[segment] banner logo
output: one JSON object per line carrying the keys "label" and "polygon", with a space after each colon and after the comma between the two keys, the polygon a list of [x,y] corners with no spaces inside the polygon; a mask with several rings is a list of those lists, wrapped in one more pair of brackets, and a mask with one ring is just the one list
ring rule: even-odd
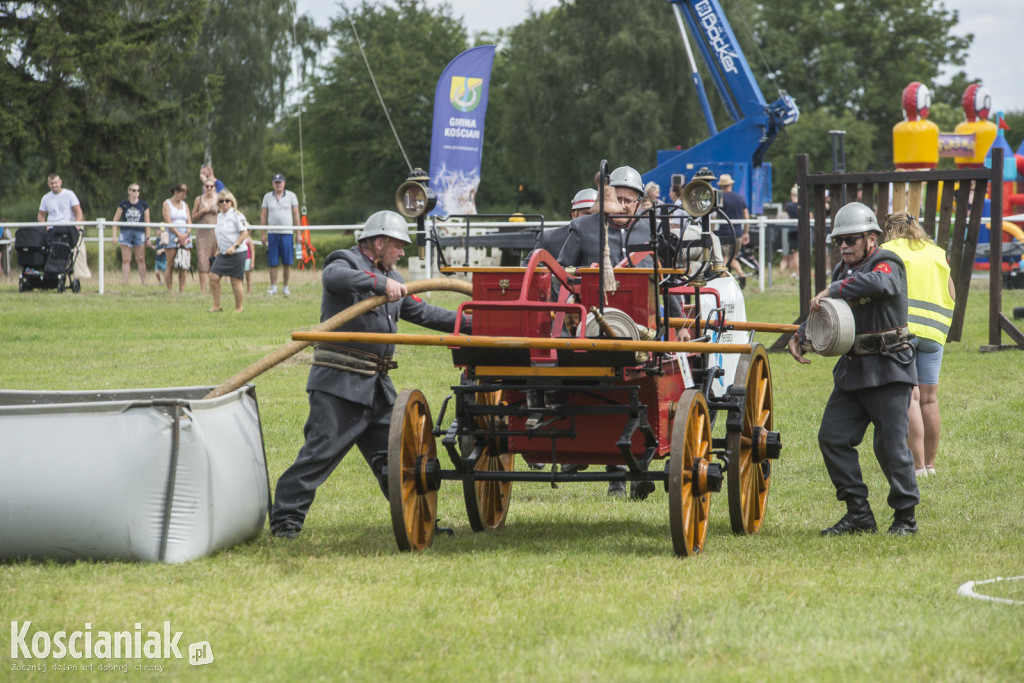
{"label": "banner logo", "polygon": [[482,101],[484,79],[467,77],[453,76],[451,80],[450,93],[450,102],[455,109],[464,112],[474,111]]}

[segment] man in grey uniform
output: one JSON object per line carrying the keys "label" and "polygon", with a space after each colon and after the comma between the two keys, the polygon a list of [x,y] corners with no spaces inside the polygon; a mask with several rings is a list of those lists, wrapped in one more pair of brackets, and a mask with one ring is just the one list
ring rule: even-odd
{"label": "man in grey uniform", "polygon": [[[614,190],[619,206],[609,205],[606,195],[605,212],[612,215],[608,217],[608,243],[611,263],[614,267],[627,256],[626,246],[647,243],[650,238],[649,230],[642,229],[631,216],[637,210],[644,188],[642,178],[636,170],[627,165],[615,169],[609,176],[609,184]],[[557,257],[558,262],[565,267],[589,266],[601,260],[600,240],[601,222],[600,214],[596,212],[575,219],[569,224],[565,242]]]}
{"label": "man in grey uniform", "polygon": [[[837,491],[837,498],[846,503],[848,512],[836,524],[821,531],[823,536],[877,531],[860,467],[857,447],[861,442],[870,423],[874,425],[874,453],[889,484],[888,504],[894,511],[894,520],[887,533],[903,536],[916,533],[915,507],[920,500],[911,453],[907,445],[909,402],[917,377],[913,347],[909,344],[906,271],[900,257],[876,246],[882,231],[872,210],[863,204],[852,201],[835,214],[832,238],[839,248],[843,261],[834,268],[831,285],[813,298],[810,310],[819,310],[822,298],[842,298],[852,307],[856,335],[852,350],[839,358],[833,370],[834,387],[824,411],[818,438],[827,471]],[[806,332],[806,321],[787,345],[792,356],[800,363],[810,363],[803,355]]]}
{"label": "man in grey uniform", "polygon": [[[306,387],[310,409],[304,429],[305,442],[293,464],[279,477],[269,523],[273,536],[297,538],[318,488],[328,477],[353,445],[357,445],[387,495],[382,471],[387,459],[389,423],[397,392],[387,372],[397,366],[392,360],[394,345],[352,343],[342,346],[320,343],[316,348]],[[341,326],[338,331],[397,333],[399,318],[439,331],[453,333],[457,314],[407,295],[403,277],[394,269],[410,241],[405,220],[393,211],[380,211],[368,217],[356,247],[332,252],[323,264],[321,322],[366,298],[386,294],[389,302]],[[463,324],[463,332],[470,332],[468,322]]]}

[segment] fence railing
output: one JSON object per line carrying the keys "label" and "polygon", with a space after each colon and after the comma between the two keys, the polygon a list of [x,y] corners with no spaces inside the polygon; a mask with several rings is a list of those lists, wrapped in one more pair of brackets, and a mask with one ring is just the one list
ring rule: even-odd
{"label": "fence railing", "polygon": [[[792,246],[788,242],[788,231],[797,227],[797,219],[769,219],[762,215],[748,220],[732,220],[734,226],[748,225],[751,235],[757,236],[758,290],[763,291],[772,285],[772,269],[766,266],[771,263],[775,249],[780,247],[784,253]],[[43,225],[79,225],[85,229],[85,243],[103,244],[112,238],[112,227],[148,227],[158,230],[170,224],[163,222],[135,223],[110,221],[101,218],[93,221],[68,222],[63,223],[13,222],[3,223],[0,228],[8,228],[13,232],[22,227],[39,227]],[[473,221],[472,228],[497,231],[501,228],[512,227],[525,229],[556,225],[563,225],[562,221],[545,222]],[[293,231],[309,230],[313,232],[356,232],[362,230],[363,224],[336,224],[294,227]],[[11,259],[13,239],[0,239],[0,258],[4,259],[5,271],[10,276],[14,275]],[[105,249],[99,249],[97,256],[97,289],[99,294],[104,294],[105,278]],[[433,260],[432,244],[428,241],[426,253],[426,277],[430,278]],[[436,226],[457,230],[464,227],[464,222],[438,220]],[[1024,221],[1024,214],[1005,217],[1005,221]],[[266,229],[271,226],[250,225],[253,231]],[[190,224],[194,228],[214,227],[207,224]],[[712,220],[712,226],[725,225],[724,221]],[[89,236],[89,229],[95,230],[94,236]],[[272,226],[274,230],[286,229],[279,226]],[[411,232],[415,230],[415,224],[410,224]],[[156,239],[155,233],[150,239]]]}

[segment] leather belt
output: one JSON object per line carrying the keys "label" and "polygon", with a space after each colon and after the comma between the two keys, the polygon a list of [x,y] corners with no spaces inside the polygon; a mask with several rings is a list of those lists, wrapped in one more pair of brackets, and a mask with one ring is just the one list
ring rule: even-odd
{"label": "leather belt", "polygon": [[849,352],[852,356],[875,355],[891,356],[897,352],[912,347],[910,340],[915,336],[910,334],[906,325],[888,330],[876,331],[855,335],[853,345]]}
{"label": "leather belt", "polygon": [[320,366],[367,376],[381,375],[386,377],[391,369],[397,368],[398,364],[392,360],[392,357],[384,357],[373,353],[351,348],[321,343],[315,344],[313,365]]}

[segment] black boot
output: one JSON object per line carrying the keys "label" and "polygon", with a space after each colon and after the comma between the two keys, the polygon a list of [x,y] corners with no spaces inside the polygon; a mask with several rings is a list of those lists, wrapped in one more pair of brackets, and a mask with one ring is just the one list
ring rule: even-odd
{"label": "black boot", "polygon": [[[626,483],[623,479],[616,481],[610,481],[607,494],[614,497],[625,496],[626,492]],[[624,466],[614,465],[606,465],[606,472],[626,471],[628,469]]]}
{"label": "black boot", "polygon": [[915,517],[915,507],[895,511],[894,520],[887,533],[896,536],[906,536],[916,534],[918,528]]}
{"label": "black boot", "polygon": [[382,474],[387,462],[387,455],[376,455],[371,458],[369,463],[372,471],[378,481],[381,490],[385,498],[389,500],[388,477]]}
{"label": "black boot", "polygon": [[820,532],[822,536],[842,535],[867,532],[872,533],[877,532],[877,526],[872,512],[869,505],[866,501],[848,502],[848,512],[836,523]]}

